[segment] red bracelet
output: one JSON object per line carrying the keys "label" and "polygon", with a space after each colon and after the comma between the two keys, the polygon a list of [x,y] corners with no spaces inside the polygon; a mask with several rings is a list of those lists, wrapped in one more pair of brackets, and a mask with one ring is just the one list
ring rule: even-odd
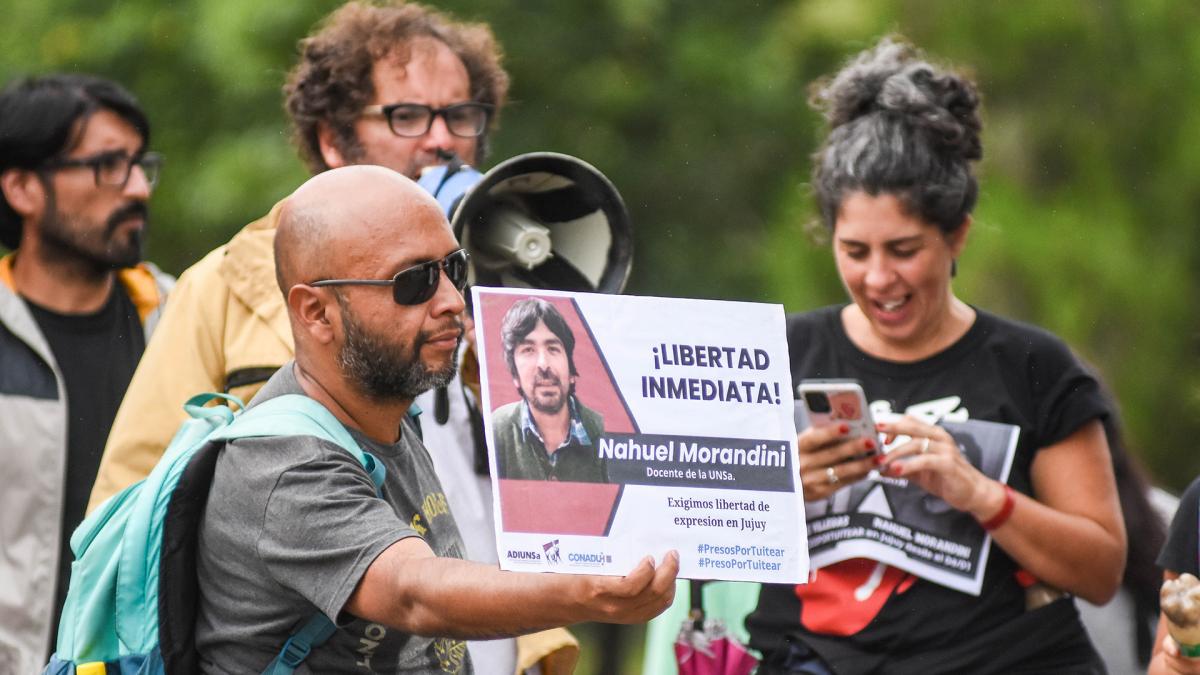
{"label": "red bracelet", "polygon": [[1015,504],[1014,490],[1009,485],[1005,484],[1004,489],[1005,493],[1004,498],[1004,502],[998,513],[986,521],[983,521],[979,524],[987,531],[992,531],[1002,526],[1011,517]]}

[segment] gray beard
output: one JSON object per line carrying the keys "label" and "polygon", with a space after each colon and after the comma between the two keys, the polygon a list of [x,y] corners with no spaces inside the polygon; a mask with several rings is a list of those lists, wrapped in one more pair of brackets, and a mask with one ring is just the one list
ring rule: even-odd
{"label": "gray beard", "polygon": [[352,313],[339,294],[338,299],[342,309],[345,339],[336,357],[336,362],[343,374],[371,399],[381,402],[410,400],[430,389],[448,384],[457,372],[457,347],[445,366],[435,370],[428,369],[419,357],[420,351],[428,336],[421,332],[415,337],[410,349],[406,350],[402,346],[391,344],[363,328],[355,319]]}

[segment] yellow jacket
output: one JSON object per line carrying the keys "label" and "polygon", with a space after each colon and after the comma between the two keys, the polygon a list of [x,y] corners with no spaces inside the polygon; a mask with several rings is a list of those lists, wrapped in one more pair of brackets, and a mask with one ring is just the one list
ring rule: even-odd
{"label": "yellow jacket", "polygon": [[[88,507],[89,513],[110,496],[148,475],[186,415],[181,405],[192,395],[208,391],[225,391],[232,374],[235,378],[253,368],[269,368],[268,375],[292,357],[294,349],[285,304],[274,279],[273,243],[279,205],[266,216],[242,229],[229,243],[213,251],[181,275],[153,338],[149,342],[112,425]],[[267,378],[232,391],[247,401]]]}
{"label": "yellow jacket", "polygon": [[[181,406],[194,394],[210,391],[227,391],[247,402],[276,370],[294,356],[294,346],[285,301],[275,279],[273,243],[282,201],[262,218],[246,226],[225,245],[214,250],[181,275],[153,338],[149,341],[112,426],[89,503],[89,513],[109,497],[148,475],[186,415]],[[523,670],[541,661],[545,675],[571,673],[578,651],[577,643],[567,630],[558,629],[518,639],[518,666]]]}

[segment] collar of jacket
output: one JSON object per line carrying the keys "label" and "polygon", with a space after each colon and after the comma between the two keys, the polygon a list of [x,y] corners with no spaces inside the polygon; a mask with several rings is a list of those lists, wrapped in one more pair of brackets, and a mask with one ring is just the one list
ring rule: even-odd
{"label": "collar of jacket", "polygon": [[[147,263],[141,263],[134,267],[122,269],[117,272],[117,278],[136,307],[139,315],[139,319],[144,323],[149,315],[161,304],[162,300],[154,274]],[[0,259],[0,282],[13,292],[18,294],[13,273],[13,268],[16,252],[12,252]]]}
{"label": "collar of jacket", "polygon": [[220,266],[220,274],[227,284],[231,294],[242,302],[288,345],[292,344],[292,335],[285,302],[276,280],[273,248],[277,225],[284,200],[280,200],[267,215],[247,225],[230,240]]}

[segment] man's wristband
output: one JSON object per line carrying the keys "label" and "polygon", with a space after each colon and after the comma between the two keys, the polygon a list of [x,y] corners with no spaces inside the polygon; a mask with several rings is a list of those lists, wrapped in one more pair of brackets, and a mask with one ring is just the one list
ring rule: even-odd
{"label": "man's wristband", "polygon": [[1009,485],[1004,484],[1004,501],[1002,506],[998,513],[986,521],[981,521],[980,524],[986,531],[992,531],[1002,526],[1011,517],[1015,504],[1014,490]]}

